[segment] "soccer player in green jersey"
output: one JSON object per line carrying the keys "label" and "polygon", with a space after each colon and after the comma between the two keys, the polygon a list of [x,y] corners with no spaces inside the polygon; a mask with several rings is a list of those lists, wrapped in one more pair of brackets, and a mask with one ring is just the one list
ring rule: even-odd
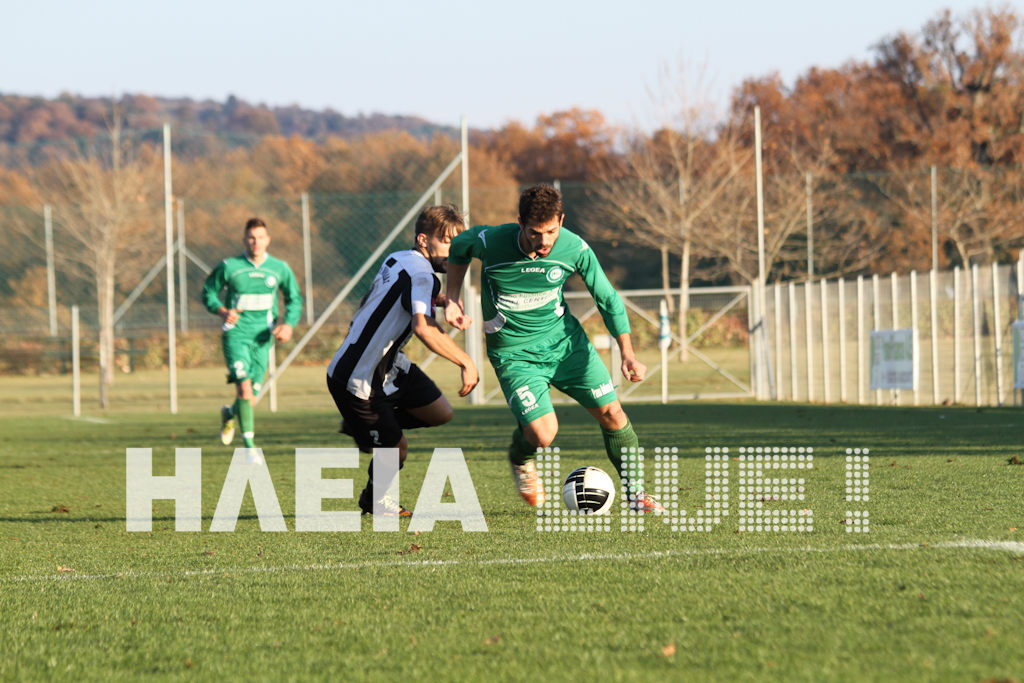
{"label": "soccer player in green jersey", "polygon": [[663,511],[662,505],[643,491],[643,482],[623,460],[622,453],[637,452],[638,440],[615,392],[611,377],[577,319],[566,310],[562,289],[567,278],[577,272],[594,298],[608,331],[615,337],[621,351],[623,376],[636,383],[645,379],[646,367],[637,359],[631,343],[630,327],[624,304],[608,280],[591,248],[581,238],[563,226],[564,216],[560,192],[550,185],[538,185],[525,190],[520,197],[518,222],[495,226],[476,226],[453,238],[450,246],[445,317],[448,323],[463,330],[472,322],[464,312],[460,291],[471,259],[481,260],[483,328],[486,334],[487,353],[505,397],[518,422],[508,454],[520,495],[532,506],[542,505],[546,496],[534,462],[536,449],[551,445],[559,427],[548,392],[551,385],[564,392],[588,410],[600,424],[607,454],[624,481],[632,509],[643,511]]}
{"label": "soccer player in green jersey", "polygon": [[[221,317],[223,333],[222,344],[228,372],[228,383],[236,383],[236,398],[233,405],[221,407],[221,442],[228,446],[234,438],[234,419],[237,418],[248,453],[247,461],[261,463],[263,457],[254,445],[254,420],[251,400],[259,392],[268,366],[269,354],[274,339],[285,343],[289,340],[301,313],[302,299],[295,276],[286,262],[267,254],[270,238],[265,222],[259,218],[250,218],[245,225],[244,236],[245,254],[225,259],[210,273],[203,287],[202,300],[209,311]],[[278,289],[284,294],[285,310],[284,322],[277,324],[278,302]]]}

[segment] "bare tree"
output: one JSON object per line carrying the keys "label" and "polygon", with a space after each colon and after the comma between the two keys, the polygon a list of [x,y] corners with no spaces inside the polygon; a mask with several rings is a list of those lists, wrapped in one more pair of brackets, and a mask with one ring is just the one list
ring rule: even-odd
{"label": "bare tree", "polygon": [[35,176],[40,194],[53,207],[55,219],[74,241],[77,250],[65,257],[79,264],[93,280],[97,297],[99,366],[100,371],[99,400],[102,409],[109,406],[109,388],[114,380],[114,303],[118,280],[139,271],[143,256],[156,256],[161,245],[159,226],[160,154],[150,146],[135,150],[125,142],[119,108],[114,106],[108,137],[81,145],[77,151],[38,170]]}
{"label": "bare tree", "polygon": [[[609,222],[617,226],[615,231],[625,230],[639,243],[659,250],[662,256],[662,285],[670,288],[669,253],[678,253],[681,259],[679,321],[680,338],[685,340],[690,268],[695,240],[720,228],[720,201],[752,158],[752,152],[737,147],[729,129],[720,128],[701,68],[692,87],[685,64],[674,71],[666,66],[662,68],[659,92],[654,95],[664,123],[652,134],[639,133],[629,141],[624,166],[606,175],[601,194]],[[680,353],[686,358],[686,348],[684,343]]]}
{"label": "bare tree", "polygon": [[[802,272],[806,262],[807,216],[807,177],[819,175],[827,165],[831,152],[827,147],[814,151],[796,146],[791,136],[772,126],[770,119],[764,131],[768,151],[764,168],[764,243],[767,280],[780,280]],[[699,246],[717,264],[713,274],[718,277],[753,283],[758,277],[758,253],[755,167],[751,160],[754,154],[747,130],[754,129],[748,115],[729,125],[743,130],[732,135],[719,137],[721,146],[728,140],[733,150],[720,149],[718,154],[736,158],[739,171],[730,177],[714,207],[714,228],[699,234]],[[835,208],[824,204],[815,210],[815,220],[829,220],[834,218]]]}

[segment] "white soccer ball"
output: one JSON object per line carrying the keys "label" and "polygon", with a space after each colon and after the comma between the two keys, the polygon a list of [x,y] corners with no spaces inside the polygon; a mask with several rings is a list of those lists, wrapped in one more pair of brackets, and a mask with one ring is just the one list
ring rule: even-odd
{"label": "white soccer ball", "polygon": [[585,466],[577,469],[570,473],[565,480],[562,490],[563,501],[568,509],[583,514],[600,514],[607,513],[613,502],[615,494],[615,486],[610,476],[601,469],[591,466]]}

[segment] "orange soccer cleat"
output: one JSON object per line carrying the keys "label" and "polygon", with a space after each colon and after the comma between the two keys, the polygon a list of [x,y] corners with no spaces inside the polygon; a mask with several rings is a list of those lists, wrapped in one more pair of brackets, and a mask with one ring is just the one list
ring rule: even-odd
{"label": "orange soccer cleat", "polygon": [[544,487],[538,475],[535,463],[531,460],[521,465],[511,463],[512,474],[521,497],[532,507],[537,507],[543,504],[546,499]]}
{"label": "orange soccer cleat", "polygon": [[630,497],[630,509],[634,511],[646,513],[651,512],[661,514],[666,512],[665,508],[653,497],[642,491]]}

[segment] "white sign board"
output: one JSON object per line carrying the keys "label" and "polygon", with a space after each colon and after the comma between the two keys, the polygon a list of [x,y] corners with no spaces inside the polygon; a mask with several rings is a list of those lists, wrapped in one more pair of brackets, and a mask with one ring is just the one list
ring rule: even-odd
{"label": "white sign board", "polygon": [[916,329],[871,330],[870,363],[871,375],[870,386],[871,390],[894,389],[916,389],[918,382],[918,349]]}

